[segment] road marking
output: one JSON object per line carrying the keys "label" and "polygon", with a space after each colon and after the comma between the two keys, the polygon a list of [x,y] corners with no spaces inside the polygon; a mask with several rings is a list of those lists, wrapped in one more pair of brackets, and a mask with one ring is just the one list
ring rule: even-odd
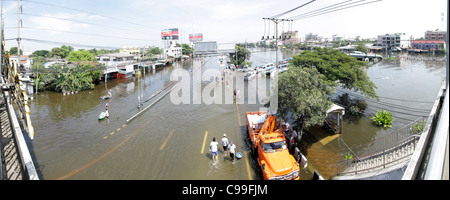
{"label": "road marking", "polygon": [[162,145],[159,150],[161,151],[165,146],[168,141],[174,132],[174,128],[169,134],[168,136]]}
{"label": "road marking", "polygon": [[237,103],[236,105],[237,111],[238,120],[239,124],[239,126],[242,126],[241,123],[239,112],[239,108]]}
{"label": "road marking", "polygon": [[57,179],[58,180],[63,180],[76,174],[94,164],[101,160],[113,152],[125,143],[130,139],[137,134],[151,122],[154,117],[150,118],[145,124],[142,125],[130,135],[120,143],[113,147],[112,149],[96,159],[74,171],[73,171],[68,174]]}
{"label": "road marking", "polygon": [[208,131],[206,131],[205,134],[203,143],[201,151],[201,154],[203,154],[206,141],[207,137]]}
{"label": "road marking", "polygon": [[115,129],[118,131],[120,131],[121,128],[117,128],[119,129]]}
{"label": "road marking", "polygon": [[116,132],[111,132],[110,135],[114,135],[115,133]]}
{"label": "road marking", "polygon": [[248,174],[248,179],[251,180],[252,180],[251,174],[250,167],[248,160],[248,158],[246,153],[244,150],[244,156],[246,157],[245,162],[246,160],[246,166]]}
{"label": "road marking", "polygon": [[122,127],[125,127],[126,125],[127,124],[123,124]]}

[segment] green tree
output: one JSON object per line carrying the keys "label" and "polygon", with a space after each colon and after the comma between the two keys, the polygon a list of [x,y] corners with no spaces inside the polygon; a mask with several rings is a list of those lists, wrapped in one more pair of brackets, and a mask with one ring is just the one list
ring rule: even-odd
{"label": "green tree", "polygon": [[361,93],[367,97],[379,99],[375,92],[376,86],[370,79],[366,72],[367,67],[369,67],[368,63],[361,61],[335,49],[317,48],[316,51],[304,51],[299,55],[294,57],[290,62],[292,68],[300,67],[301,68],[316,68],[325,77],[325,81],[330,85],[334,86],[339,83],[344,88],[356,91],[361,91]]}
{"label": "green tree", "polygon": [[[17,48],[18,47],[11,47],[9,51],[9,54],[12,55],[17,55],[17,51],[18,53]],[[23,52],[21,49],[20,52],[21,56],[23,53]]]}
{"label": "green tree", "polygon": [[92,54],[87,50],[77,50],[79,51],[74,51],[70,52],[67,58],[67,61],[71,62],[74,61],[96,61],[95,56]]}
{"label": "green tree", "polygon": [[368,49],[363,42],[359,42],[355,48],[355,51],[360,51],[366,53],[368,52]]}
{"label": "green tree", "polygon": [[194,52],[194,50],[190,45],[186,44],[182,44],[182,54],[185,55],[189,55]]}
{"label": "green tree", "polygon": [[[315,125],[322,125],[326,117],[326,112],[332,105],[332,103],[328,96],[334,93],[334,87],[330,86],[325,80],[325,77],[315,68],[302,68],[294,67],[279,76],[278,85],[278,104],[277,115],[287,120],[290,115],[297,122],[298,131],[301,132],[305,129]],[[270,103],[265,106],[270,106]]]}
{"label": "green tree", "polygon": [[55,47],[51,49],[50,55],[51,57],[60,58],[65,58],[69,55],[70,51],[66,49],[58,47]]}
{"label": "green tree", "polygon": [[238,63],[236,63],[236,52],[230,53],[231,60],[233,64],[244,65],[246,60],[249,59],[250,59],[251,54],[249,50],[245,48],[238,45],[235,45],[235,48],[237,52],[237,55]]}
{"label": "green tree", "polygon": [[41,57],[46,58],[50,57],[50,51],[46,50],[37,50],[32,53],[33,58]]}

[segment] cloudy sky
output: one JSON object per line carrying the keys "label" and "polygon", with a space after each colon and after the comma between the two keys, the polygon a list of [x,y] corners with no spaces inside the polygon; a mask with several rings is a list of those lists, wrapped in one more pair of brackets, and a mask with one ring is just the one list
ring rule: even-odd
{"label": "cloudy sky", "polygon": [[[261,18],[274,16],[306,3],[312,0],[163,0],[22,0],[21,29],[21,37],[25,38],[21,44],[26,51],[32,51],[42,49],[50,49],[63,43],[82,45],[89,45],[93,47],[148,46],[150,45],[162,46],[161,35],[161,30],[168,28],[179,28],[181,32],[182,42],[188,42],[188,33],[203,33],[204,41],[216,41],[220,43],[239,42],[247,41],[252,42],[258,41],[264,35],[273,35],[274,29],[273,23],[266,22]],[[293,21],[291,30],[298,30],[300,38],[309,33],[315,33],[326,38],[336,34],[348,38],[358,36],[365,38],[373,38],[379,35],[389,33],[405,33],[417,38],[422,37],[426,30],[446,29],[447,9],[447,0],[383,0],[380,1],[304,19]],[[326,11],[328,6],[335,5],[355,5],[375,0],[317,0],[311,3],[279,18],[288,18],[319,10]],[[5,39],[17,38],[17,1],[11,0],[2,0],[3,16],[5,20]],[[8,49],[18,43],[14,40],[8,40],[6,44]],[[279,30],[288,30],[291,26],[287,23],[280,25]],[[444,13],[444,24],[441,20],[441,13]],[[74,48],[90,48],[80,46]]]}

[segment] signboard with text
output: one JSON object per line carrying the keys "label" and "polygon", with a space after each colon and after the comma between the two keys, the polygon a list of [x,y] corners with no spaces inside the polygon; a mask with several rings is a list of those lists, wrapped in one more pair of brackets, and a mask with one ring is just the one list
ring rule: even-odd
{"label": "signboard with text", "polygon": [[194,34],[189,34],[189,41],[192,42],[201,42],[203,40],[203,36],[202,33],[192,33]]}
{"label": "signboard with text", "polygon": [[178,28],[171,28],[169,29],[163,29],[161,32],[161,39],[164,40],[178,40],[179,38],[179,33]]}

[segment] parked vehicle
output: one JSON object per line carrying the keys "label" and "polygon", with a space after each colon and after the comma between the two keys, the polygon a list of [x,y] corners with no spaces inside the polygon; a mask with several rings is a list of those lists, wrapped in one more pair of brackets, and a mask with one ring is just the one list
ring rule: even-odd
{"label": "parked vehicle", "polygon": [[281,124],[281,120],[277,121],[275,115],[268,115],[267,112],[247,112],[246,115],[248,132],[252,144],[253,152],[258,154],[257,161],[262,170],[263,176],[265,180],[299,180],[299,165],[293,156],[289,152]]}

